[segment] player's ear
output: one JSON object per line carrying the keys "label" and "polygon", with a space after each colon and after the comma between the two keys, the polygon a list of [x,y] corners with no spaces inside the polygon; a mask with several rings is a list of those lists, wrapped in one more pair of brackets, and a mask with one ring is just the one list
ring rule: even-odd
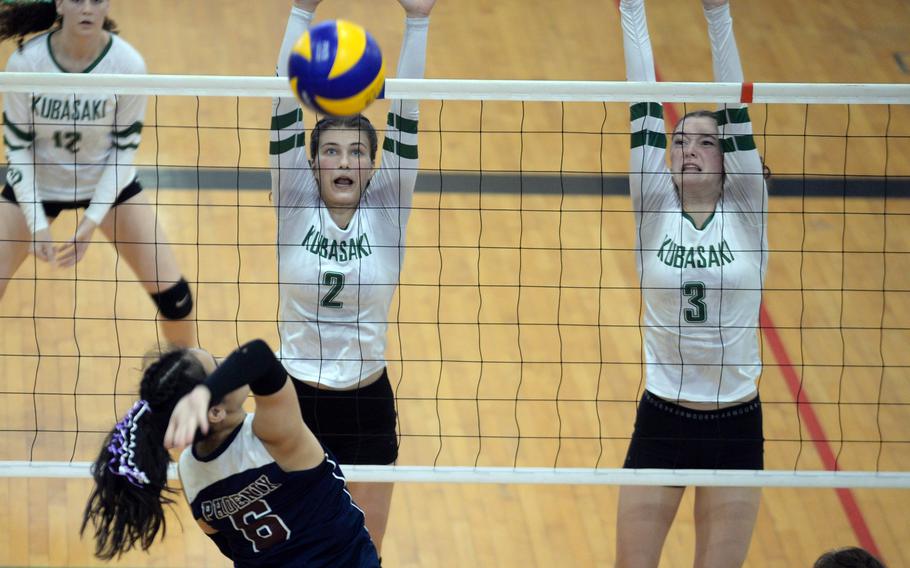
{"label": "player's ear", "polygon": [[222,421],[225,417],[227,413],[223,405],[219,404],[214,406],[209,409],[207,414],[210,424],[216,424]]}

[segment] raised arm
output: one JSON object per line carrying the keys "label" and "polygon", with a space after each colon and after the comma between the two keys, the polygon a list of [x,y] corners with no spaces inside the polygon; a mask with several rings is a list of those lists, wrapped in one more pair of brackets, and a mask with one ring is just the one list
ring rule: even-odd
{"label": "raised arm", "polygon": [[[274,99],[270,130],[269,154],[273,194],[272,198],[278,218],[285,218],[297,209],[318,196],[317,184],[310,168],[305,145],[306,130],[301,107],[289,88],[287,96]],[[301,35],[307,31],[313,19],[318,0],[296,0],[291,9],[282,41],[276,67],[276,76],[287,77],[289,56],[294,45]]]}
{"label": "raised arm", "polygon": [[[667,142],[662,105],[657,102],[639,102],[630,104],[631,137],[630,168],[630,193],[637,224],[641,222],[643,212],[659,211],[674,197],[673,191],[666,191],[669,173],[666,163],[666,152]],[[627,81],[656,82],[656,75],[644,4],[644,0],[621,0],[620,8]]]}
{"label": "raised arm", "polygon": [[707,21],[712,53],[714,80],[720,82],[743,82],[744,78],[738,50],[733,31],[731,14],[728,0],[702,0],[704,13]]}
{"label": "raised arm", "polygon": [[[745,104],[720,104],[717,113],[718,128],[724,153],[724,169],[727,174],[725,188],[728,206],[739,208],[755,224],[764,223],[767,204],[767,187],[763,175],[763,165],[756,148],[750,117]],[[701,0],[708,27],[715,81],[741,83],[745,80],[734,34],[732,17],[728,0]]]}
{"label": "raised arm", "polygon": [[628,81],[639,81],[656,82],[656,76],[651,43],[647,24],[644,0],[621,0],[620,11],[623,35],[624,55],[626,67],[626,76]]}
{"label": "raised arm", "polygon": [[[371,198],[388,207],[385,211],[399,220],[411,206],[418,170],[418,128],[419,108],[417,100],[393,100],[388,115],[380,169],[376,186],[380,191],[372,192]],[[406,13],[405,30],[397,67],[397,77],[402,78],[423,78],[425,74],[427,40],[430,14],[437,0],[399,0]]]}
{"label": "raised arm", "polygon": [[191,444],[198,429],[205,435],[209,427],[207,416],[208,409],[229,393],[248,385],[256,401],[256,411],[253,422],[253,431],[279,466],[286,471],[295,471],[314,467],[320,463],[324,455],[321,445],[303,421],[295,390],[284,369],[267,344],[261,340],[254,340],[235,350],[206,378],[205,382],[180,399],[172,412],[164,440],[165,447],[178,448]]}

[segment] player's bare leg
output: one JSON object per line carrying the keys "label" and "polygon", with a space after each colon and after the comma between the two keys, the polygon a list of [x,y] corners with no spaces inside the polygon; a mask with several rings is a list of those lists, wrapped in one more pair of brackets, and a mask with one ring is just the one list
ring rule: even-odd
{"label": "player's bare leg", "polygon": [[0,198],[0,299],[4,295],[10,280],[27,257],[31,240],[31,236],[20,208],[15,204]]}
{"label": "player's bare leg", "polygon": [[[102,223],[100,228],[134,272],[145,290],[150,294],[157,294],[166,290],[178,283],[182,274],[172,247],[169,243],[157,220],[155,208],[149,203],[143,193],[139,193],[110,211]],[[174,320],[158,317],[164,340],[173,345],[183,347],[197,347],[196,328],[193,318],[194,311],[182,319]]]}

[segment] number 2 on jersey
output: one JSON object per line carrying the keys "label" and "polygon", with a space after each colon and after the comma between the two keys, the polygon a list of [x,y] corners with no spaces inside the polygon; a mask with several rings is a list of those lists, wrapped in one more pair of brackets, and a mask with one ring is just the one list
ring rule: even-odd
{"label": "number 2 on jersey", "polygon": [[342,290],[345,281],[344,274],[335,272],[326,272],[323,277],[323,285],[332,287],[325,295],[320,302],[322,307],[333,308],[339,309],[343,307],[343,302],[334,300]]}
{"label": "number 2 on jersey", "polygon": [[704,302],[705,294],[705,283],[698,281],[688,281],[682,284],[682,292],[683,296],[687,297],[689,303],[692,307],[683,310],[684,319],[688,323],[702,323],[706,321],[707,317],[707,309]]}

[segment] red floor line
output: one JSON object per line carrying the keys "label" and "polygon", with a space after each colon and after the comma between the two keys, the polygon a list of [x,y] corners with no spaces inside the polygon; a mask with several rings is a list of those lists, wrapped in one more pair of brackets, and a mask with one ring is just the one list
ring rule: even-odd
{"label": "red floor line", "polygon": [[[832,471],[836,470],[837,466],[834,453],[805,390],[768,312],[763,305],[760,314],[761,325],[765,338],[775,357],[782,375],[797,405],[798,411],[808,430],[815,447],[826,469]],[[851,489],[839,488],[835,490],[860,546],[881,558],[880,552]]]}
{"label": "red floor line", "polygon": [[[773,322],[763,304],[760,311],[760,325],[776,359],[782,375],[797,404],[798,411],[809,432],[815,447],[826,469],[833,471],[836,467],[835,455],[819,421],[812,405],[795,369]],[[882,557],[862,512],[851,489],[839,488],[835,491],[860,546],[880,558]],[[673,104],[664,104],[664,113],[667,124],[676,125],[680,115]],[[662,80],[655,63],[655,76],[658,82]],[[616,6],[619,7],[619,0],[616,0]]]}

